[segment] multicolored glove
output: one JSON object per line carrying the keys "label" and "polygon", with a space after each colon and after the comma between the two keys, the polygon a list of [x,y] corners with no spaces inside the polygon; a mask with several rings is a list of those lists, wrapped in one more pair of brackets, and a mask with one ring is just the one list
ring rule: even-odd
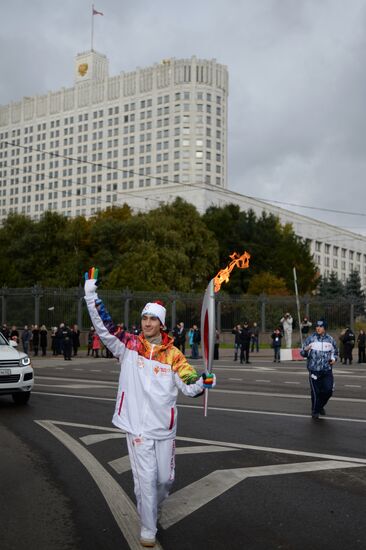
{"label": "multicolored glove", "polygon": [[88,272],[85,272],[84,276],[85,282],[84,286],[85,296],[87,298],[97,298],[97,294],[96,293],[98,284],[99,270],[98,268],[93,267],[91,268],[90,268]]}
{"label": "multicolored glove", "polygon": [[215,374],[211,373],[204,373],[202,374],[203,388],[206,389],[210,389],[216,386],[216,378]]}

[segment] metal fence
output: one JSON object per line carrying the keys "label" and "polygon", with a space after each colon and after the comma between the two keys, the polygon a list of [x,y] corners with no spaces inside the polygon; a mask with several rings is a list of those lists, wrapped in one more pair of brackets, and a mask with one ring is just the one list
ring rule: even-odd
{"label": "metal fence", "polygon": [[[30,288],[12,289],[3,287],[0,291],[1,305],[1,322],[22,327],[26,324],[44,324],[48,327],[57,326],[62,322],[79,325],[80,329],[84,330],[90,327],[90,320],[83,297],[84,292],[82,287],[67,289],[34,287]],[[121,322],[130,327],[134,324],[138,325],[142,308],[147,301],[162,300],[167,308],[167,327],[172,328],[178,322],[183,321],[186,327],[200,323],[200,312],[203,294],[192,294],[173,292],[167,293],[135,292],[125,289],[120,291],[116,290],[100,290],[99,294],[116,323]],[[268,332],[273,330],[285,312],[289,311],[297,322],[296,296],[252,296],[248,295],[234,296],[221,292],[216,295],[217,327],[220,332],[231,331],[235,325],[244,321],[257,322],[261,332]],[[365,311],[365,303],[355,300],[342,298],[327,300],[312,296],[301,296],[300,301],[301,318],[306,315],[311,321],[323,316],[327,320],[330,331],[347,326],[354,328],[355,321],[363,318]]]}

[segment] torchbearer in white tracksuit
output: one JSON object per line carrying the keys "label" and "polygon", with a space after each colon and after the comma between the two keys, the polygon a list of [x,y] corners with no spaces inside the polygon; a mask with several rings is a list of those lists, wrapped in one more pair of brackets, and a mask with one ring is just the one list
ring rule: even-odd
{"label": "torchbearer in white tracksuit", "polygon": [[216,382],[214,375],[209,384],[205,374],[200,377],[178,348],[173,346],[173,339],[161,330],[165,323],[166,310],[160,302],[147,303],[141,313],[142,334],[138,335],[118,331],[111,318],[97,294],[97,285],[98,271],[93,268],[85,276],[85,298],[91,319],[97,333],[106,346],[120,362],[121,369],[113,424],[125,432],[133,476],[137,508],[141,523],[140,544],[145,547],[152,547],[156,544],[157,519],[163,503],[174,480],[175,462],[175,443],[177,414],[176,401],[179,388],[185,395],[194,397],[203,393],[204,389],[214,387]]}

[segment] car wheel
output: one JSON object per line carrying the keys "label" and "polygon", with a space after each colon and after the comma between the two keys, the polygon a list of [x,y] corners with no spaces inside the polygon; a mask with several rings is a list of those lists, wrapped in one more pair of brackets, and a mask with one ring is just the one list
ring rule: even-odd
{"label": "car wheel", "polygon": [[18,404],[25,404],[29,401],[31,393],[30,391],[28,392],[20,393],[16,393],[12,394],[12,397],[15,403]]}

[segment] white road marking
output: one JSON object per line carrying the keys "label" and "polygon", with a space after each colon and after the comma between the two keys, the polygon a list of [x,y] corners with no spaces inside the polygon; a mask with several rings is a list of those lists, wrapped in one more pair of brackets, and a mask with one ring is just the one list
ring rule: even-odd
{"label": "white road marking", "polygon": [[[212,472],[203,478],[177,491],[170,496],[163,510],[161,524],[166,529],[183,519],[237,484],[251,477],[293,474],[359,467],[366,465],[366,459],[326,455],[297,451],[256,446],[183,437],[177,437],[178,440],[212,445],[218,449],[222,446],[228,450],[252,449],[289,455],[313,457],[323,460],[261,466],[253,467],[219,470]],[[136,550],[140,548],[139,539],[139,521],[135,508],[127,495],[120,486],[90,452],[57,425],[81,427],[102,431],[107,433],[90,435],[105,435],[109,437],[120,431],[116,428],[108,428],[68,422],[44,420],[35,420],[39,425],[50,432],[76,456],[88,471],[104,497],[116,521],[131,549]],[[127,457],[121,457],[125,463],[124,472],[127,468]],[[203,452],[207,452],[206,448],[199,445]],[[157,543],[156,548],[161,550],[161,546]]]}
{"label": "white road marking", "polygon": [[[272,367],[264,367],[259,366],[255,367],[255,370],[262,371],[274,371],[276,370]],[[249,370],[253,370],[253,366],[252,369],[247,369],[249,372]]]}
{"label": "white road marking", "polygon": [[92,384],[84,383],[86,384],[71,384],[73,383],[67,384],[41,384],[37,383],[36,386],[39,387],[57,388],[78,389],[109,389],[109,386],[102,384],[98,385],[94,383]]}
{"label": "white road marking", "polygon": [[362,388],[362,386],[360,385],[344,385],[344,387],[353,388]]}
{"label": "white road marking", "polygon": [[241,381],[244,379],[240,378],[230,378],[227,380],[232,381]]}
{"label": "white road marking", "polygon": [[[176,440],[194,443],[199,443],[205,445],[216,445],[222,447],[229,447],[233,449],[245,449],[254,450],[299,456],[311,457],[320,459],[353,462],[366,465],[366,458],[360,458],[338,455],[323,454],[310,452],[287,449],[249,445],[240,443],[233,443],[221,441],[187,437],[177,435]],[[55,420],[47,420],[47,422],[57,425],[91,429],[108,433],[123,433],[119,428],[113,427],[109,427]]]}
{"label": "white road marking", "polygon": [[90,372],[95,372],[99,373],[103,371],[102,370],[92,369],[90,369]]}
{"label": "white road marking", "polygon": [[[264,370],[268,370],[273,372],[276,374],[285,374],[293,376],[302,376],[308,378],[308,372],[305,366],[303,365],[299,367],[287,365],[286,369],[279,367],[264,367],[254,366],[250,368],[238,367],[220,366],[214,365],[214,371],[218,372],[222,371],[223,372],[233,371],[238,373],[243,372],[254,373],[258,371]],[[333,370],[335,376],[340,375],[340,378],[348,377],[351,378],[359,378],[364,379],[366,378],[365,374],[358,374],[353,371],[338,370],[336,366]]]}
{"label": "white road marking", "polygon": [[292,384],[299,385],[300,383],[301,382],[291,381],[286,381],[283,383],[288,384]]}
{"label": "white road marking", "polygon": [[[294,394],[263,392],[257,392],[241,390],[218,389],[216,386],[214,389],[210,390],[210,392],[230,394],[245,395],[251,395],[256,396],[284,398],[297,399],[309,399],[309,396],[304,394]],[[332,401],[347,402],[361,403],[366,404],[366,399],[352,398],[346,398],[336,397],[332,396]]]}
{"label": "white road marking", "polygon": [[[114,479],[88,450],[64,431],[59,428],[51,421],[43,420],[45,421],[36,421],[40,426],[47,430],[62,443],[71,453],[75,455],[88,471],[100,490],[108,505],[117,523],[131,550],[141,550],[139,527],[139,518],[135,507],[127,495],[120,486]],[[162,550],[161,546],[157,541],[155,548]]]}
{"label": "white road marking", "polygon": [[68,377],[51,376],[47,376],[39,375],[41,376],[37,376],[37,380],[41,379],[44,380],[60,381],[71,382],[79,382],[81,383],[86,382],[90,384],[98,384],[102,383],[105,385],[109,385],[115,387],[117,387],[117,381],[96,380],[84,378]]}
{"label": "white road marking", "polygon": [[74,368],[71,370],[76,371],[84,371],[84,369],[80,368]]}
{"label": "white road marking", "polygon": [[121,439],[126,437],[124,433],[122,432],[118,432],[120,433],[113,433],[93,434],[81,437],[80,438],[81,441],[86,445],[90,445],[98,443],[103,442],[110,439]]}
{"label": "white road marking", "polygon": [[256,382],[267,383],[271,383],[271,382],[270,380],[258,379],[254,381]]}
{"label": "white road marking", "polygon": [[329,470],[361,467],[364,465],[345,462],[329,460],[327,461],[320,461],[255,467],[220,470],[215,471],[195,482],[171,494],[162,510],[162,517],[160,522],[165,530],[192,513],[245,479],[251,477],[280,475]]}
{"label": "white road marking", "polygon": [[[199,454],[206,453],[210,453],[234,451],[238,451],[238,449],[229,448],[220,446],[205,446],[199,445],[201,446],[176,447],[175,452],[176,455]],[[131,469],[130,462],[128,455],[124,456],[109,462],[108,464],[119,474],[123,473]]]}

